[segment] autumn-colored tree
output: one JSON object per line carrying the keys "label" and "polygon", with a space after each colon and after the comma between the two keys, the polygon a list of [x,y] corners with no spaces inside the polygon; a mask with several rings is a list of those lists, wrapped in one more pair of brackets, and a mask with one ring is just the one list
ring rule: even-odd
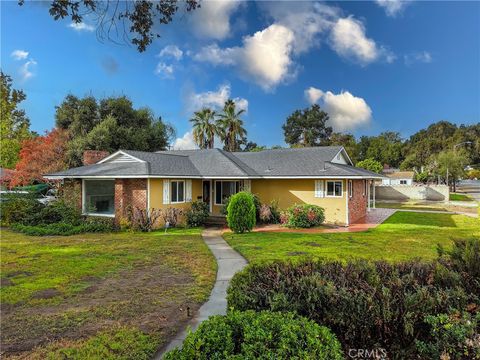
{"label": "autumn-colored tree", "polygon": [[48,132],[43,136],[39,136],[31,139],[24,140],[19,155],[20,159],[16,166],[15,173],[10,183],[10,187],[28,185],[37,182],[43,182],[47,181],[43,177],[44,174],[58,171],[66,168],[66,164],[65,153],[68,136],[66,131],[57,129],[53,129],[52,131]]}

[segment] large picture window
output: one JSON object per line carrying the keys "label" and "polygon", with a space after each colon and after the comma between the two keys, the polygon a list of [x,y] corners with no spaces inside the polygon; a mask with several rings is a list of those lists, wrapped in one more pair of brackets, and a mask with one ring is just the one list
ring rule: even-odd
{"label": "large picture window", "polygon": [[216,181],[215,184],[215,204],[218,205],[222,205],[224,204],[226,199],[240,191],[240,181]]}
{"label": "large picture window", "polygon": [[87,214],[98,215],[103,215],[107,216],[114,215],[115,212],[114,207],[114,201],[115,187],[114,180],[84,180],[84,189],[83,212]]}
{"label": "large picture window", "polygon": [[185,182],[183,181],[171,181],[171,202],[174,203],[180,203],[185,202]]}
{"label": "large picture window", "polygon": [[327,181],[327,196],[330,197],[342,197],[342,188],[343,182],[341,181]]}

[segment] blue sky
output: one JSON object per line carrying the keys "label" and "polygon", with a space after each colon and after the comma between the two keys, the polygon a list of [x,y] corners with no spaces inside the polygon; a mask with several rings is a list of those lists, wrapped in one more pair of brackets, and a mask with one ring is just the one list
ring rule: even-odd
{"label": "blue sky", "polygon": [[291,112],[317,102],[330,113],[332,126],[337,130],[353,133],[357,136],[378,134],[382,131],[399,131],[404,138],[434,122],[444,119],[456,123],[472,124],[480,122],[480,2],[272,2],[204,2],[200,10],[178,17],[173,24],[161,27],[162,37],[154,42],[145,53],[138,53],[133,46],[98,41],[94,28],[94,19],[86,17],[81,27],[73,28],[68,20],[54,21],[48,14],[48,7],[40,2],[27,3],[22,8],[15,2],[1,2],[1,69],[13,77],[15,87],[23,89],[27,95],[24,107],[35,131],[42,132],[54,126],[54,109],[69,92],[81,96],[92,94],[97,97],[123,94],[130,97],[136,107],[147,106],[177,129],[176,147],[191,147],[189,116],[201,106],[218,106],[229,97],[236,99],[239,105],[247,109],[245,120],[249,139],[264,145],[283,144],[282,124]]}

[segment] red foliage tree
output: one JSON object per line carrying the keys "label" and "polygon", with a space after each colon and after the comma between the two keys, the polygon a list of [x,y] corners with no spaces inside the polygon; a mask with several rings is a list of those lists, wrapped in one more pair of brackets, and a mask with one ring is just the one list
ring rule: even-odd
{"label": "red foliage tree", "polygon": [[16,165],[16,170],[10,182],[10,187],[28,185],[37,182],[44,182],[48,181],[42,175],[48,173],[55,172],[66,168],[65,153],[68,136],[64,130],[54,129],[43,136],[39,136],[34,138],[23,141],[21,150],[19,156],[20,160]]}

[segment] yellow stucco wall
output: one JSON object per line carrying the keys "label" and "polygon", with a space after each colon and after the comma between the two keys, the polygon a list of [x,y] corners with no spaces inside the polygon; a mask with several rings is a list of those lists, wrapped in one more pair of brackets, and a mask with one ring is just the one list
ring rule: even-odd
{"label": "yellow stucco wall", "polygon": [[[278,201],[278,205],[280,209],[285,209],[295,204],[307,203],[322,206],[325,210],[326,223],[346,224],[347,213],[346,194],[347,188],[344,180],[342,197],[330,197],[318,198],[314,197],[315,189],[315,179],[263,179],[261,180],[251,180],[251,192],[258,195],[262,203],[269,203],[273,200]],[[163,179],[149,179],[150,185],[150,209],[161,209],[172,207],[188,210],[191,206],[191,202],[168,204],[163,204]],[[192,201],[199,200],[202,198],[202,180],[198,179],[192,179]],[[215,205],[213,200],[213,209],[212,213],[218,215],[223,206]],[[216,182],[212,181],[212,190]],[[184,179],[169,179],[172,180],[186,180]],[[214,193],[212,192],[212,199],[214,199]]]}
{"label": "yellow stucco wall", "polygon": [[[150,185],[150,209],[164,209],[170,207],[181,209],[187,211],[191,206],[191,202],[190,202],[163,204],[163,183],[164,179],[149,179]],[[202,181],[197,179],[192,179],[192,201],[197,200],[197,197],[202,197]],[[168,179],[172,181],[181,180],[187,180],[185,179],[174,179]],[[180,222],[184,222],[184,217],[181,217]],[[163,221],[158,222],[163,226]]]}
{"label": "yellow stucco wall", "polygon": [[327,223],[333,223],[342,225],[346,224],[347,213],[346,192],[347,190],[343,179],[342,193],[342,197],[331,197],[315,198],[315,179],[262,179],[260,180],[252,180],[251,185],[251,189],[252,193],[258,195],[262,202],[268,203],[274,200],[278,201],[278,205],[280,209],[286,209],[292,205],[306,203],[320,206],[325,209],[325,218]]}

